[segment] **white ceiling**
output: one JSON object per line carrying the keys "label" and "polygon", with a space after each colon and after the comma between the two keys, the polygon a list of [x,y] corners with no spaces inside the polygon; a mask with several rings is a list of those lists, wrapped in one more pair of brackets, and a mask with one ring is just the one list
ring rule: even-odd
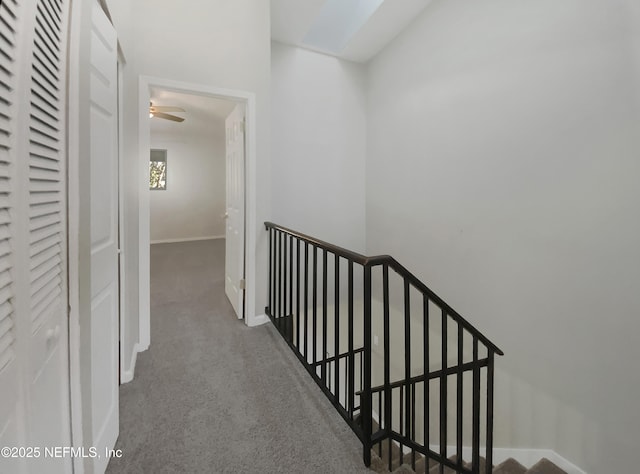
{"label": "white ceiling", "polygon": [[[405,28],[410,24],[413,20],[432,0],[386,0],[373,14],[360,30],[349,41],[343,51],[336,53],[321,51],[341,58],[359,62],[366,62],[379,52]],[[273,40],[309,49],[316,49],[303,43],[304,39],[322,8],[326,0],[271,0],[271,36]]]}
{"label": "white ceiling", "polygon": [[175,106],[183,108],[186,112],[170,112],[170,114],[185,118],[185,122],[177,122],[156,118],[150,118],[150,129],[152,133],[191,134],[224,132],[224,121],[236,105],[234,101],[164,90],[154,88],[151,92],[151,102],[156,106]]}

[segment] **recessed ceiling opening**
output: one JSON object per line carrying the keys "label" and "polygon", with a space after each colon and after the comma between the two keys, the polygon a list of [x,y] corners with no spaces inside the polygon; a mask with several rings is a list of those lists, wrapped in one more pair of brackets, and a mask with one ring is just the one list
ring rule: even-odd
{"label": "recessed ceiling opening", "polygon": [[385,0],[327,0],[304,39],[303,43],[312,48],[336,54],[342,51],[350,40],[360,29]]}

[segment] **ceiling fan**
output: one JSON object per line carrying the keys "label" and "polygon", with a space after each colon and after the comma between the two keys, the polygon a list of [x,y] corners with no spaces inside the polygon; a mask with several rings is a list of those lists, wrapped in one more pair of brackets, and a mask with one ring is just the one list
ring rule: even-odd
{"label": "ceiling fan", "polygon": [[154,106],[152,102],[150,102],[149,113],[149,118],[155,117],[159,118],[173,121],[178,122],[182,122],[186,119],[173,115],[165,112],[186,112],[183,108],[172,106]]}

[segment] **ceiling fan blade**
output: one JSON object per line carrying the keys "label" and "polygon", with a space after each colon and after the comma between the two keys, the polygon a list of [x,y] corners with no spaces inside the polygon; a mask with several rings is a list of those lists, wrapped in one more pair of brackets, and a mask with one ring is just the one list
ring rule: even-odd
{"label": "ceiling fan blade", "polygon": [[178,122],[182,122],[186,119],[180,117],[160,112],[152,112],[152,116],[156,117],[173,121]]}
{"label": "ceiling fan blade", "polygon": [[153,112],[185,112],[185,109],[179,107],[171,106],[150,106],[150,111]]}

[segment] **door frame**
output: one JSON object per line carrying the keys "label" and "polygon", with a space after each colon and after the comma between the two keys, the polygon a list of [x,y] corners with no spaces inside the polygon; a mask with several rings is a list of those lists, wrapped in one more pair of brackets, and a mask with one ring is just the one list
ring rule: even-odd
{"label": "door frame", "polygon": [[194,95],[199,95],[241,102],[245,104],[246,127],[245,132],[246,147],[245,154],[245,251],[246,311],[245,324],[253,326],[264,322],[256,313],[256,248],[257,234],[256,217],[257,211],[256,180],[256,93],[240,90],[227,89],[203,84],[192,83],[157,77],[141,75],[139,79],[138,111],[139,123],[138,131],[140,164],[139,215],[139,336],[140,350],[146,350],[150,344],[150,203],[148,154],[150,147],[150,130],[148,110],[152,88],[156,88]]}

